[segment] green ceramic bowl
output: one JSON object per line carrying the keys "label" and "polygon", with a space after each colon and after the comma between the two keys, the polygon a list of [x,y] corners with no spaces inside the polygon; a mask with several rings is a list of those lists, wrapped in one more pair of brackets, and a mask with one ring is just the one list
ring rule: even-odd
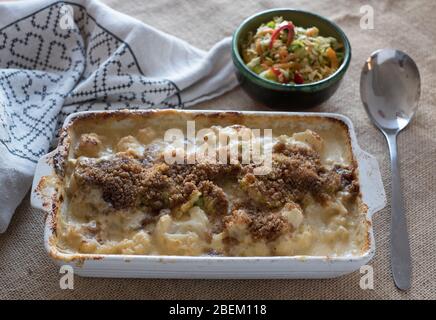
{"label": "green ceramic bowl", "polygon": [[[325,18],[313,13],[299,10],[281,8],[264,11],[250,17],[243,21],[234,33],[232,43],[232,58],[234,63],[237,76],[242,88],[253,98],[258,101],[273,108],[277,108],[291,110],[299,110],[309,108],[319,104],[330,98],[336,91],[344,75],[348,68],[351,58],[351,47],[348,39],[343,31],[334,23]],[[277,16],[281,16],[287,20],[291,20],[296,26],[309,27],[315,26],[319,29],[321,36],[330,36],[334,37],[344,44],[344,58],[341,65],[335,73],[320,81],[312,83],[299,85],[293,84],[280,84],[260,77],[246,66],[241,56],[240,51],[242,42],[247,39],[247,33],[251,31],[255,32],[260,25],[271,20]]]}

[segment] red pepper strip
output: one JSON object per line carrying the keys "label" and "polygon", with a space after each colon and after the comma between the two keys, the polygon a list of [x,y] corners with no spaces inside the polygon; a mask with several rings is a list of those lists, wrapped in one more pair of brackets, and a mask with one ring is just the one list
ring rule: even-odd
{"label": "red pepper strip", "polygon": [[[284,74],[278,69],[274,67],[271,68],[271,69],[273,73],[277,76],[277,79],[281,82],[282,82],[286,81]],[[283,75],[283,81],[280,81],[280,75]]]}
{"label": "red pepper strip", "polygon": [[274,74],[278,77],[282,74],[280,70],[274,67],[271,68],[271,69]]}
{"label": "red pepper strip", "polygon": [[304,78],[298,73],[294,73],[294,82],[297,84],[303,84],[304,82]]}
{"label": "red pepper strip", "polygon": [[273,44],[276,39],[280,33],[282,31],[286,29],[288,30],[288,34],[287,45],[289,45],[292,41],[295,35],[294,29],[294,25],[290,22],[288,24],[281,27],[273,32],[269,46],[270,50],[271,49],[273,48]]}

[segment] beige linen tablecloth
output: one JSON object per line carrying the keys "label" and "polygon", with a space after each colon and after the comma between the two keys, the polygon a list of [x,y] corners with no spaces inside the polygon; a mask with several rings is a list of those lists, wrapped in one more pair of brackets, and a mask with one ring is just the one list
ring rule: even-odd
{"label": "beige linen tablecloth", "polygon": [[[381,298],[436,298],[436,136],[436,37],[433,26],[436,19],[436,2],[432,0],[382,1],[270,1],[266,0],[252,1],[204,1],[200,0],[178,1],[104,0],[108,5],[189,42],[203,49],[209,49],[215,42],[230,34],[244,18],[259,11],[276,7],[292,7],[312,11],[328,17],[338,23],[348,35],[353,49],[353,58],[348,72],[339,90],[329,101],[314,110],[341,113],[351,118],[356,128],[358,140],[362,148],[376,156],[380,164],[386,189],[390,191],[389,166],[387,147],[383,137],[370,123],[363,109],[359,95],[359,80],[362,64],[372,51],[386,46],[401,49],[413,57],[420,68],[422,81],[422,96],[419,110],[411,126],[399,136],[399,148],[405,205],[408,219],[413,263],[413,287],[407,294],[396,291],[390,272],[389,247],[389,206],[374,216],[374,223],[377,252],[370,264],[374,267],[374,290],[362,290],[359,285],[361,275],[357,272],[337,279],[323,280],[160,280],[75,278],[75,290],[61,290],[59,286],[60,271],[48,258],[43,247],[43,214],[31,208],[27,196],[18,209],[9,228],[5,234],[0,235],[0,299],[15,298],[41,298],[58,299],[79,298],[88,299],[97,298],[120,299],[142,298],[155,299],[211,299],[215,298],[230,299],[302,299],[306,298],[329,299],[347,298],[356,299]],[[197,109],[267,110],[251,99],[238,88],[215,100],[196,106]],[[373,30],[361,30],[360,25],[360,7],[370,2],[373,7],[375,17]]]}

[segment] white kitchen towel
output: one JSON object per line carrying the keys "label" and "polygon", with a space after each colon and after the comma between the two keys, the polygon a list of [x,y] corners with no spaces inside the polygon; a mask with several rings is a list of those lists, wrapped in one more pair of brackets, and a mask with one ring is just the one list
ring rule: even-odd
{"label": "white kitchen towel", "polygon": [[39,158],[47,152],[58,128],[69,113],[86,110],[142,109],[153,108],[181,108],[217,96],[235,87],[237,82],[232,70],[230,51],[230,38],[224,39],[207,52],[198,49],[179,39],[164,33],[121,13],[115,11],[95,0],[54,1],[39,0],[35,1],[0,2],[0,206],[0,233],[5,231],[15,210],[29,189],[36,164]]}

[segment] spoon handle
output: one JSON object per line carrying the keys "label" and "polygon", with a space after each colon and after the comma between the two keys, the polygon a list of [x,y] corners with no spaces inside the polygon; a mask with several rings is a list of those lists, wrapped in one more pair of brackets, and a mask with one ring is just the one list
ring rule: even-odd
{"label": "spoon handle", "polygon": [[400,172],[398,163],[397,150],[397,133],[385,133],[389,146],[391,161],[392,185],[391,210],[391,263],[394,280],[397,287],[402,290],[406,290],[410,288],[411,284],[411,260],[409,240],[407,226],[407,222],[402,198]]}

